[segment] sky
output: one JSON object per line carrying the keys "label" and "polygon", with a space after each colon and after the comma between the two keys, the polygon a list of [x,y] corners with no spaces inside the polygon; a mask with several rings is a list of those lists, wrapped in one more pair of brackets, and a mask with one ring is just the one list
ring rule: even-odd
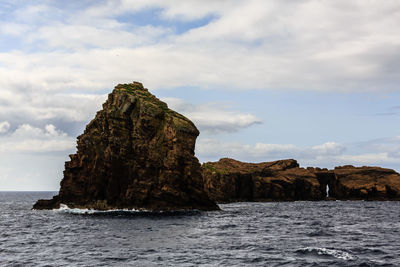
{"label": "sky", "polygon": [[332,168],[339,165],[378,166],[400,170],[400,30],[400,2],[396,0],[297,0],[233,0],[229,1],[193,0],[83,0],[77,1],[43,0],[28,1],[16,0],[0,0],[0,190],[58,190],[67,156],[76,152],[76,140],[116,84],[138,81],[174,109],[191,119],[201,131],[195,150],[200,162],[215,161],[225,156],[248,162],[257,162],[296,158],[302,167],[313,166]]}

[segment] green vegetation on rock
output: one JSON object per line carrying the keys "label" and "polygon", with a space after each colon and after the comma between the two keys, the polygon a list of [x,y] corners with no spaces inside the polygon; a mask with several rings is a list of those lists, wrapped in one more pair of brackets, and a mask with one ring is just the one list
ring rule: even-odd
{"label": "green vegetation on rock", "polygon": [[202,168],[206,169],[212,172],[214,172],[220,174],[227,174],[229,172],[228,169],[219,169],[215,167],[212,163],[208,162],[202,165]]}
{"label": "green vegetation on rock", "polygon": [[[121,89],[126,92],[135,96],[139,99],[147,104],[150,104],[156,108],[160,109],[163,113],[168,115],[172,117],[175,125],[180,130],[185,131],[188,127],[187,122],[194,126],[189,119],[182,115],[168,108],[168,105],[160,100],[149,92],[148,89],[144,88],[142,84],[138,82],[134,82],[130,84],[119,84],[114,88]],[[148,105],[147,111],[157,112],[151,108],[150,109]]]}

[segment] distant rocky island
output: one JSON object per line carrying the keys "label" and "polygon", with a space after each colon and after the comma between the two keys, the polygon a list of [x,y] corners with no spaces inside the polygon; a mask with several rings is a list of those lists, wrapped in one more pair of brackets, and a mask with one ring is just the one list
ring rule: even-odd
{"label": "distant rocky island", "polygon": [[400,175],[393,170],[376,167],[355,167],[350,165],[337,167],[332,170],[317,168],[300,168],[296,160],[290,159],[259,163],[246,163],[227,158],[223,158],[217,162],[210,162],[202,164],[204,187],[210,197],[219,202],[244,201],[285,201],[310,200],[400,200]]}
{"label": "distant rocky island", "polygon": [[333,170],[314,168],[300,168],[298,163],[293,159],[259,163],[246,163],[223,157],[219,162],[208,162],[201,165],[194,154],[196,140],[199,132],[193,123],[182,115],[168,108],[167,104],[159,100],[138,82],[127,84],[120,84],[116,86],[93,120],[87,125],[84,133],[77,138],[77,153],[70,156],[70,161],[65,163],[64,175],[58,195],[49,200],[38,200],[32,209],[58,209],[62,203],[71,208],[94,209],[99,210],[130,209],[160,211],[179,210],[219,210],[217,202],[246,201],[281,201],[338,199],[343,200],[400,200],[400,175],[393,170],[376,167],[359,167],[347,166],[337,167]]}

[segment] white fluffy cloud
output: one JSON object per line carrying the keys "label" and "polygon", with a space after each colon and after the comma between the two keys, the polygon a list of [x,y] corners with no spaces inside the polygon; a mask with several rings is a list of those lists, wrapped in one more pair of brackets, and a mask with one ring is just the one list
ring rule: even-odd
{"label": "white fluffy cloud", "polygon": [[[313,1],[184,1],[137,1],[121,0],[117,1],[102,1],[95,4],[84,4],[70,12],[67,8],[46,2],[23,4],[14,10],[13,19],[1,21],[0,38],[12,37],[9,50],[3,49],[0,55],[0,121],[7,120],[13,124],[19,124],[34,120],[46,120],[50,119],[83,122],[89,120],[105,99],[104,89],[110,90],[115,84],[140,80],[149,88],[154,89],[184,86],[230,90],[245,90],[252,89],[275,90],[362,91],[398,90],[400,65],[399,60],[400,35],[396,32],[400,19],[393,11],[400,8],[399,1],[346,1],[342,0],[329,2]],[[190,114],[204,131],[234,131],[236,126],[245,127],[260,121],[252,115],[220,113],[220,118],[214,118],[215,125],[203,120],[205,112],[195,111]],[[187,23],[206,18],[204,23],[181,34],[172,26],[161,22]],[[134,16],[152,9],[159,10],[144,24]],[[221,129],[221,120],[228,122]],[[210,112],[217,107],[208,105]]]}
{"label": "white fluffy cloud", "polygon": [[177,98],[164,98],[162,100],[168,103],[169,107],[181,113],[191,119],[203,134],[214,134],[226,132],[235,132],[241,129],[249,127],[252,125],[262,123],[262,121],[252,114],[235,112],[230,110],[221,103],[217,103],[197,105],[193,105]]}
{"label": "white fluffy cloud", "polygon": [[[77,122],[86,123],[92,119],[96,111],[100,109],[101,105],[106,100],[106,95],[88,94],[61,93],[28,91],[19,93],[4,90],[0,92],[0,103],[1,107],[0,112],[0,119],[6,119],[10,121],[14,124],[19,124],[37,122],[47,123],[48,120],[61,120],[65,122]],[[8,122],[3,122],[1,129],[6,130]]]}
{"label": "white fluffy cloud", "polygon": [[[57,7],[31,5],[20,11],[15,21],[8,23],[1,32],[17,34],[26,45],[38,47],[37,51],[24,50],[1,54],[0,81],[4,88],[31,86],[52,90],[61,89],[103,89],[118,81],[142,80],[150,88],[196,85],[203,87],[217,87],[273,89],[330,90],[355,91],[374,90],[398,90],[399,53],[400,37],[397,31],[400,19],[395,12],[400,6],[399,1],[333,1],[329,2],[313,1],[192,1],[158,1],[106,1],[70,14]],[[213,15],[212,21],[205,25],[178,35],[170,26],[135,25],[135,21],[121,22],[118,16],[134,16],[138,12],[158,7],[162,12],[154,14],[167,20],[180,21],[191,21]],[[32,18],[44,18],[47,22],[31,27]],[[26,34],[27,27],[33,28]],[[58,15],[48,16],[51,12]]]}
{"label": "white fluffy cloud", "polygon": [[28,124],[22,124],[15,131],[8,135],[0,136],[0,152],[5,153],[28,153],[47,152],[70,151],[74,149],[75,145],[75,138],[70,137],[61,131],[57,130],[55,126],[50,124],[46,125],[44,129],[34,127]]}

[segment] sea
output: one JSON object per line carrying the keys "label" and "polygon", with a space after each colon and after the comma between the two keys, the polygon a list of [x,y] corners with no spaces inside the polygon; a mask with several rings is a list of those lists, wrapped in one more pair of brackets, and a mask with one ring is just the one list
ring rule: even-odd
{"label": "sea", "polygon": [[59,210],[39,211],[31,209],[36,200],[42,198],[51,198],[57,192],[0,192],[0,266],[211,266],[400,266],[400,202],[334,201],[311,202],[307,201],[254,203],[245,202],[239,203],[220,204],[221,211],[203,212],[199,211],[181,212],[150,212],[128,211],[100,212],[69,209],[65,207]]}

